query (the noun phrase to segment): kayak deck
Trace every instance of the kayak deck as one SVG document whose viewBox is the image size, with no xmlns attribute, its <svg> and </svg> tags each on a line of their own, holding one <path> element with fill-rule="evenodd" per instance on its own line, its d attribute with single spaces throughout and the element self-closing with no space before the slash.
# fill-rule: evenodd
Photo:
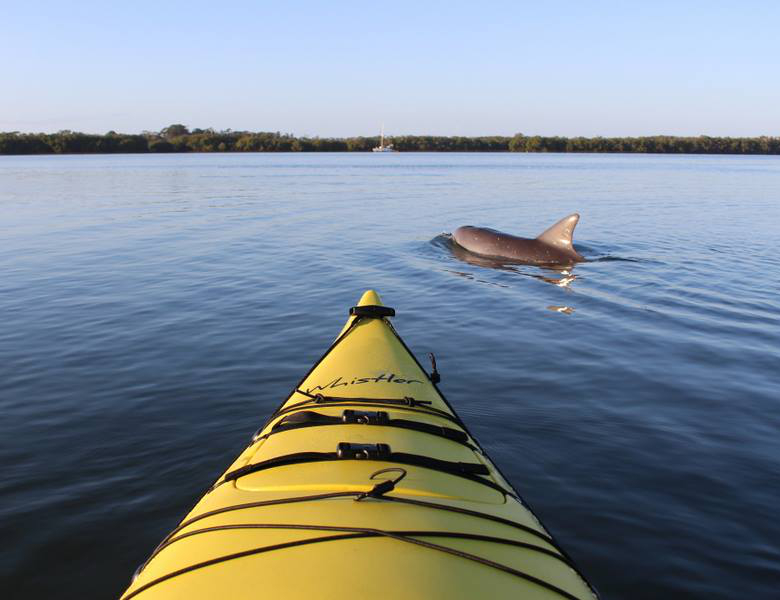
<svg viewBox="0 0 780 600">
<path fill-rule="evenodd" d="M 286 598 L 470 598 L 486 594 L 497 597 L 590 599 L 597 595 L 491 461 L 389 323 L 393 310 L 383 307 L 376 292 L 366 291 L 336 341 L 259 431 L 248 446 L 177 527 L 164 540 L 141 567 L 122 600 L 224 597 L 242 599 L 277 593 Z"/>
</svg>

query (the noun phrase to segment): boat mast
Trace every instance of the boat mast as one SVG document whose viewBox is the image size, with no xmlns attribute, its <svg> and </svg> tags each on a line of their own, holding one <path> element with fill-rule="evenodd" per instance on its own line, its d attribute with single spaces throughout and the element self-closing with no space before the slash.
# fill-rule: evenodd
<svg viewBox="0 0 780 600">
<path fill-rule="evenodd" d="M 384 146 L 383 140 L 384 138 L 384 126 L 382 123 L 381 127 L 380 140 L 380 148 L 383 148 Z"/>
</svg>

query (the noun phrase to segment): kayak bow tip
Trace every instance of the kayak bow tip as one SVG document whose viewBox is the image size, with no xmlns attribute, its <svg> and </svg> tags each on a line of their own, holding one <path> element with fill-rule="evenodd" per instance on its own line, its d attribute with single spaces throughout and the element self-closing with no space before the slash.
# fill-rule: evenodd
<svg viewBox="0 0 780 600">
<path fill-rule="evenodd" d="M 374 289 L 370 289 L 365 291 L 358 302 L 357 306 L 365 306 L 370 305 L 379 306 L 383 305 L 380 296 Z"/>
</svg>

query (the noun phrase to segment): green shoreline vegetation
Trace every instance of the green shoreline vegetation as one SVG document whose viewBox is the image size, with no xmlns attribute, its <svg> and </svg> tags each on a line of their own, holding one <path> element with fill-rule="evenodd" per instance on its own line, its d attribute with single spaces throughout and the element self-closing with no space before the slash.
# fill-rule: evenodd
<svg viewBox="0 0 780 600">
<path fill-rule="evenodd" d="M 379 145 L 379 137 L 322 138 L 318 137 L 298 137 L 277 132 L 217 131 L 210 129 L 190 129 L 180 124 L 173 124 L 158 132 L 144 132 L 140 134 L 123 134 L 110 131 L 104 135 L 80 133 L 66 130 L 51 134 L 41 133 L 0 132 L 0 155 L 213 152 L 367 152 Z M 385 136 L 385 141 L 401 152 L 544 152 L 611 153 L 732 154 L 780 155 L 780 137 L 771 136 L 751 137 L 691 137 L 669 136 L 617 137 L 592 137 L 528 136 L 517 134 L 513 136 L 489 136 L 473 137 L 451 136 Z"/>
</svg>

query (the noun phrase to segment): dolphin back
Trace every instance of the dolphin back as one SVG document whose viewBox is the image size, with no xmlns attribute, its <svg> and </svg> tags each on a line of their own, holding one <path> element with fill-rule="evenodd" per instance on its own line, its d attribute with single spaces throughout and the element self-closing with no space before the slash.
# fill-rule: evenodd
<svg viewBox="0 0 780 600">
<path fill-rule="evenodd" d="M 573 247 L 573 232 L 579 220 L 579 214 L 575 213 L 562 219 L 533 239 L 518 237 L 489 228 L 468 226 L 459 227 L 453 234 L 454 241 L 468 251 L 484 256 L 509 259 L 532 264 L 567 264 L 586 260 Z"/>
</svg>

